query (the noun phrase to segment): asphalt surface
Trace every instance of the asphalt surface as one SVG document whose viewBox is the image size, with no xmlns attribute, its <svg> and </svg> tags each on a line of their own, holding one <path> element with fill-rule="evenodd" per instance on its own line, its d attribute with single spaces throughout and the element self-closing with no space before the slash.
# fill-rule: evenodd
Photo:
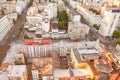
<svg viewBox="0 0 120 80">
<path fill-rule="evenodd" d="M 17 33 L 18 35 L 20 31 L 20 26 L 21 28 L 22 24 L 24 24 L 25 20 L 28 7 L 26 7 L 19 18 L 18 18 L 16 22 L 11 29 L 0 43 L 0 63 L 1 65 L 2 61 L 6 55 L 6 54 L 10 47 L 10 45 L 12 42 L 16 42 L 17 41 L 16 37 Z"/>
</svg>

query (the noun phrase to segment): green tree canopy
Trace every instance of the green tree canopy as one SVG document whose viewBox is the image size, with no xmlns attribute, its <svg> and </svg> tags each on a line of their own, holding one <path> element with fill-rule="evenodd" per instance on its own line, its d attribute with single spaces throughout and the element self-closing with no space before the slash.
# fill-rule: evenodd
<svg viewBox="0 0 120 80">
<path fill-rule="evenodd" d="M 120 39 L 116 41 L 116 44 L 120 44 Z"/>
<path fill-rule="evenodd" d="M 113 37 L 116 38 L 120 38 L 120 31 L 119 30 L 115 30 L 113 33 Z"/>
<path fill-rule="evenodd" d="M 101 27 L 96 24 L 93 25 L 93 27 L 98 30 L 99 30 L 99 28 Z"/>
<path fill-rule="evenodd" d="M 58 18 L 60 21 L 64 20 L 68 20 L 68 15 L 66 11 L 64 10 L 60 11 L 58 13 Z"/>
<path fill-rule="evenodd" d="M 64 10 L 60 11 L 58 13 L 58 28 L 61 29 L 67 29 L 68 23 L 68 15 L 66 11 Z"/>
</svg>

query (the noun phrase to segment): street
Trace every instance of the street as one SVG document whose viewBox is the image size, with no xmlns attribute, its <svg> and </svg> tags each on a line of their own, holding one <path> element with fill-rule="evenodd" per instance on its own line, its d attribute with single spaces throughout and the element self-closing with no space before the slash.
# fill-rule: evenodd
<svg viewBox="0 0 120 80">
<path fill-rule="evenodd" d="M 12 28 L 7 34 L 4 38 L 0 43 L 0 66 L 2 62 L 2 61 L 6 55 L 6 54 L 10 47 L 10 45 L 12 42 L 16 42 L 16 36 L 19 32 L 21 25 L 24 24 L 25 20 L 28 7 L 29 6 L 27 6 L 24 11 L 23 11 L 21 15 L 17 20 L 15 24 L 14 24 Z"/>
</svg>

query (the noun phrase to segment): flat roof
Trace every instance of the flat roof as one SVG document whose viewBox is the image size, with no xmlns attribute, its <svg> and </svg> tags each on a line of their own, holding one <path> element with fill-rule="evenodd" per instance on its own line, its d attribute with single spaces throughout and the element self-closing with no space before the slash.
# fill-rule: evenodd
<svg viewBox="0 0 120 80">
<path fill-rule="evenodd" d="M 57 76 L 58 78 L 63 77 L 72 77 L 70 76 L 74 77 L 78 77 L 79 75 L 79 77 L 83 76 L 87 76 L 85 77 L 90 78 L 90 74 L 88 70 L 86 69 L 64 69 L 66 70 L 62 69 L 58 69 L 54 71 L 54 75 L 55 79 Z M 72 74 L 71 75 L 71 73 L 72 73 Z"/>
<path fill-rule="evenodd" d="M 81 55 L 86 59 L 95 59 L 100 57 L 100 56 L 96 50 L 94 49 L 78 49 L 79 54 Z"/>
<path fill-rule="evenodd" d="M 73 51 L 76 58 L 78 62 L 78 63 L 85 62 L 82 58 L 82 55 L 80 55 L 76 47 L 75 49 L 74 47 Z"/>
<path fill-rule="evenodd" d="M 72 69 L 74 76 L 88 76 L 86 77 L 90 78 L 90 74 L 88 70 L 86 69 Z"/>
<path fill-rule="evenodd" d="M 78 49 L 79 54 L 89 54 L 98 53 L 96 50 L 92 49 Z"/>
<path fill-rule="evenodd" d="M 96 64 L 96 67 L 98 71 L 102 72 L 109 73 L 113 71 L 112 67 L 108 64 Z"/>
<path fill-rule="evenodd" d="M 25 71 L 26 71 L 26 65 L 12 65 L 8 66 L 8 74 L 9 78 L 10 76 L 17 77 L 23 76 Z"/>
<path fill-rule="evenodd" d="M 15 58 L 22 58 L 23 56 L 23 54 L 17 54 L 19 53 L 13 50 L 13 52 L 11 52 L 8 54 L 6 56 L 3 62 L 4 63 L 9 63 L 14 64 Z M 15 48 L 15 49 L 19 51 L 19 49 Z M 16 47 L 17 47 L 17 46 L 16 45 Z"/>
<path fill-rule="evenodd" d="M 54 70 L 54 77 L 70 77 L 70 74 L 68 68 L 67 70 L 63 70 L 59 69 L 58 70 Z"/>
<path fill-rule="evenodd" d="M 90 59 L 95 59 L 100 57 L 100 55 L 96 53 L 91 53 L 93 54 L 81 54 L 85 57 L 83 58 Z"/>
</svg>

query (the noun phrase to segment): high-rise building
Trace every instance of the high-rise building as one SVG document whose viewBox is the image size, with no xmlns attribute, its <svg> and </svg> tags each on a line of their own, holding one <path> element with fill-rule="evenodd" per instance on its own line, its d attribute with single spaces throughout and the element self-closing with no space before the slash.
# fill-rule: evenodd
<svg viewBox="0 0 120 80">
<path fill-rule="evenodd" d="M 112 36 L 113 33 L 116 27 L 119 20 L 120 14 L 119 15 L 119 10 L 115 10 L 109 11 L 106 10 L 104 13 L 104 16 L 101 22 L 101 27 L 100 25 L 99 33 L 103 35 L 104 36 Z"/>
<path fill-rule="evenodd" d="M 49 20 L 50 19 L 54 17 L 57 17 L 57 4 L 55 3 L 49 3 L 46 7 L 45 5 L 44 12 L 47 13 L 48 13 Z"/>
</svg>

